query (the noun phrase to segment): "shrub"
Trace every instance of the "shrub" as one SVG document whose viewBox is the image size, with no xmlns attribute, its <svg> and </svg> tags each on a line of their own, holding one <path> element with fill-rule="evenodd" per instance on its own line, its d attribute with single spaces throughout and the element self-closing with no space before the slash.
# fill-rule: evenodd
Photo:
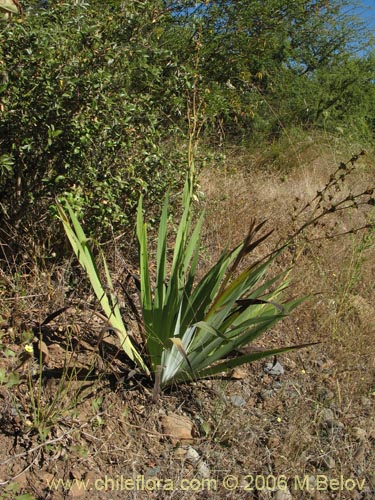
<svg viewBox="0 0 375 500">
<path fill-rule="evenodd" d="M 87 231 L 100 225 L 103 238 L 108 227 L 126 224 L 136 209 L 139 193 L 147 192 L 150 205 L 165 192 L 167 186 L 179 186 L 183 167 L 175 143 L 178 138 L 178 128 L 168 116 L 168 110 L 175 105 L 174 88 L 184 86 L 183 69 L 178 67 L 170 50 L 163 48 L 158 32 L 159 24 L 153 22 L 156 6 L 146 2 L 109 2 L 105 4 L 52 2 L 45 8 L 29 9 L 23 20 L 0 26 L 0 98 L 1 108 L 0 133 L 0 166 L 3 174 L 0 181 L 1 219 L 27 227 L 33 219 L 33 232 L 40 228 L 44 238 L 51 225 L 46 217 L 47 209 L 57 194 L 69 193 L 71 203 L 80 211 L 84 211 Z M 185 106 L 183 98 L 178 104 Z"/>
</svg>

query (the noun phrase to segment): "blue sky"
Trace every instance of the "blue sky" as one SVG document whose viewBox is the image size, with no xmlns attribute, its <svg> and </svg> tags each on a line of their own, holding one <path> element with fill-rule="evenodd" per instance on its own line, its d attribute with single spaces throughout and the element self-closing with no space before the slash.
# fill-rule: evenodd
<svg viewBox="0 0 375 500">
<path fill-rule="evenodd" d="M 367 28 L 371 30 L 375 40 L 375 0 L 362 0 L 356 1 L 354 0 L 353 3 L 354 9 L 353 13 L 359 15 L 364 21 Z M 362 53 L 365 54 L 368 52 L 364 50 L 359 52 L 360 55 Z M 360 7 L 357 5 L 360 4 Z"/>
<path fill-rule="evenodd" d="M 375 32 L 375 0 L 362 0 L 363 7 L 360 11 L 361 14 L 364 18 L 374 30 Z"/>
</svg>

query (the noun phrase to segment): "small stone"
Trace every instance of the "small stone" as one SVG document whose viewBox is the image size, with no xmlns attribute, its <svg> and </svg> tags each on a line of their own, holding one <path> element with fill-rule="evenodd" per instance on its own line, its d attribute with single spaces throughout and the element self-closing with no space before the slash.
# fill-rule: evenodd
<svg viewBox="0 0 375 500">
<path fill-rule="evenodd" d="M 200 460 L 200 456 L 198 452 L 191 446 L 189 446 L 186 451 L 186 453 L 185 457 L 188 461 L 194 465 Z"/>
<path fill-rule="evenodd" d="M 266 364 L 264 368 L 265 373 L 275 376 L 279 376 L 284 374 L 284 369 L 282 365 L 277 361 L 276 363 L 271 362 Z"/>
<path fill-rule="evenodd" d="M 367 434 L 366 430 L 358 427 L 354 427 L 353 430 L 353 434 L 356 439 L 360 441 L 362 441 L 366 440 L 367 436 Z"/>
<path fill-rule="evenodd" d="M 210 477 L 210 471 L 208 465 L 202 459 L 199 454 L 193 447 L 189 446 L 186 453 L 186 459 L 194 466 L 195 466 L 198 473 L 201 477 L 208 478 Z"/>
<path fill-rule="evenodd" d="M 241 407 L 247 404 L 245 400 L 242 396 L 238 395 L 235 395 L 231 397 L 231 403 L 236 407 Z"/>
<path fill-rule="evenodd" d="M 193 442 L 193 434 L 194 424 L 187 417 L 175 414 L 170 414 L 170 415 L 162 417 L 161 422 L 163 433 L 170 437 L 173 444 L 175 444 L 180 441 L 184 443 L 189 443 Z"/>
<path fill-rule="evenodd" d="M 276 491 L 274 498 L 274 500 L 292 500 L 293 498 L 288 488 L 284 489 L 281 489 Z"/>
</svg>

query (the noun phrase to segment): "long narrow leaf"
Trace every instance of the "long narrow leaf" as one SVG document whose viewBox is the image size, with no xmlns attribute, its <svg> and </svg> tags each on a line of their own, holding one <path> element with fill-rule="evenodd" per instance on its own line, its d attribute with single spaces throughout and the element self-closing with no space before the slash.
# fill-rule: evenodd
<svg viewBox="0 0 375 500">
<path fill-rule="evenodd" d="M 268 350 L 259 352 L 260 351 L 253 352 L 246 355 L 241 356 L 227 360 L 206 369 L 196 372 L 196 376 L 199 378 L 211 376 L 234 368 L 238 366 L 268 357 L 275 355 L 300 349 L 313 346 L 319 344 L 316 342 L 308 343 L 297 345 L 290 346 Z"/>
<path fill-rule="evenodd" d="M 157 274 L 156 281 L 155 304 L 155 309 L 159 308 L 162 310 L 164 305 L 166 282 L 166 264 L 167 242 L 167 230 L 168 208 L 168 196 L 166 196 L 164 206 L 162 212 L 160 221 L 158 237 L 157 258 Z"/>
<path fill-rule="evenodd" d="M 116 300 L 111 301 L 101 282 L 95 261 L 87 244 L 88 241 L 82 228 L 73 210 L 66 201 L 66 204 L 73 227 L 70 223 L 69 219 L 61 204 L 62 203 L 56 202 L 58 212 L 66 233 L 74 251 L 80 263 L 87 273 L 89 279 L 95 293 L 108 320 L 109 324 L 118 335 L 122 348 L 131 360 L 139 365 L 141 369 L 148 373 L 148 369 L 142 358 L 132 343 L 129 337 L 121 317 L 120 311 Z M 109 288 L 113 290 L 112 282 L 111 282 L 107 266 L 103 255 L 102 255 Z"/>
</svg>

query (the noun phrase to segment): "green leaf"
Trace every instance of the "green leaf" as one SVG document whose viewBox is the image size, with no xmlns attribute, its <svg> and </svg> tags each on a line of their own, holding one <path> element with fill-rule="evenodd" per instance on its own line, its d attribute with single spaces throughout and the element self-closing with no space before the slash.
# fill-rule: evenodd
<svg viewBox="0 0 375 500">
<path fill-rule="evenodd" d="M 196 374 L 198 378 L 206 377 L 218 374 L 229 370 L 247 363 L 253 362 L 261 359 L 279 354 L 313 346 L 319 344 L 316 342 L 310 343 L 290 346 L 262 351 L 261 352 L 257 351 L 249 354 L 237 357 L 230 359 L 203 370 L 197 372 Z"/>
<path fill-rule="evenodd" d="M 0 12 L 3 11 L 17 14 L 21 13 L 20 9 L 16 2 L 15 2 L 12 0 L 0 0 Z"/>
<path fill-rule="evenodd" d="M 136 362 L 147 374 L 148 369 L 144 361 L 133 345 L 129 337 L 122 319 L 117 300 L 114 295 L 113 290 L 113 286 L 105 259 L 104 254 L 101 252 L 107 283 L 105 287 L 102 285 L 94 258 L 88 246 L 88 240 L 73 210 L 67 201 L 65 201 L 72 224 L 71 226 L 68 216 L 63 208 L 62 204 L 56 199 L 56 204 L 59 216 L 72 247 L 80 263 L 85 270 L 95 293 L 108 320 L 108 322 L 119 338 L 122 348 L 132 361 Z M 108 294 L 105 290 L 109 290 Z"/>
</svg>

